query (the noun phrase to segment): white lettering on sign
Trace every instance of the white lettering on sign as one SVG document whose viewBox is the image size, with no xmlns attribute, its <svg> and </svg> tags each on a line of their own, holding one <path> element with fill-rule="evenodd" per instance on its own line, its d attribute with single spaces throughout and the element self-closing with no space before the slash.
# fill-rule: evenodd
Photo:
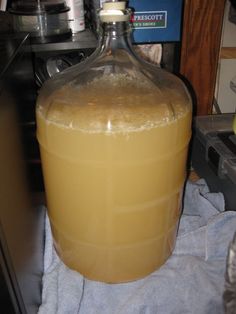
<svg viewBox="0 0 236 314">
<path fill-rule="evenodd" d="M 159 14 L 153 15 L 154 14 L 150 15 L 138 15 L 134 16 L 134 21 L 154 21 L 163 20 L 164 18 L 164 14 Z"/>
</svg>

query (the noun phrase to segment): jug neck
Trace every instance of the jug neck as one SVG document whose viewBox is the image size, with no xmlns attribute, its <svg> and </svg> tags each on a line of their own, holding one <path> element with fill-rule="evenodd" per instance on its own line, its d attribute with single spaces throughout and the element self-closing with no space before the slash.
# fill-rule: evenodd
<svg viewBox="0 0 236 314">
<path fill-rule="evenodd" d="M 108 55 L 113 54 L 117 51 L 115 50 L 121 49 L 125 50 L 131 53 L 132 54 L 131 34 L 131 30 L 130 23 L 125 21 L 126 22 L 122 21 L 123 22 L 116 22 L 102 23 L 100 31 L 100 48 L 102 52 Z"/>
</svg>

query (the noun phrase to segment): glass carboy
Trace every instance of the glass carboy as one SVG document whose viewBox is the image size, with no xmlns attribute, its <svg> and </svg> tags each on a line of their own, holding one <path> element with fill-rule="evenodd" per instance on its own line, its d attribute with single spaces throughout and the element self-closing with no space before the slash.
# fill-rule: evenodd
<svg viewBox="0 0 236 314">
<path fill-rule="evenodd" d="M 182 81 L 172 74 L 158 67 L 141 60 L 132 49 L 130 38 L 130 10 L 126 8 L 126 2 L 105 2 L 100 12 L 100 33 L 98 49 L 87 60 L 56 75 L 43 86 L 37 101 L 37 137 L 39 142 L 47 200 L 48 212 L 56 251 L 65 264 L 90 279 L 113 283 L 130 281 L 143 277 L 160 267 L 170 255 L 174 247 L 181 209 L 182 192 L 186 174 L 186 160 L 191 131 L 191 99 Z"/>
</svg>

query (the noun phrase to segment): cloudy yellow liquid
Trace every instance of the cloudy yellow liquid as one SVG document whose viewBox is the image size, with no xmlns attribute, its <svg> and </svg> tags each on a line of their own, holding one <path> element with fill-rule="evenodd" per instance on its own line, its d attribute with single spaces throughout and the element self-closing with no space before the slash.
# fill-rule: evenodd
<svg viewBox="0 0 236 314">
<path fill-rule="evenodd" d="M 123 282 L 138 279 L 150 273 L 163 264 L 173 250 L 181 207 L 181 197 L 185 174 L 185 169 L 190 130 L 191 113 L 187 104 L 177 104 L 175 118 L 167 105 L 163 102 L 156 106 L 157 96 L 152 88 L 125 84 L 119 87 L 119 95 L 114 84 L 107 93 L 101 84 L 94 82 L 92 86 L 77 91 L 68 87 L 54 93 L 46 106 L 38 106 L 37 115 L 37 135 L 39 140 L 47 198 L 48 211 L 53 234 L 55 247 L 59 255 L 66 265 L 93 280 L 109 282 Z"/>
</svg>

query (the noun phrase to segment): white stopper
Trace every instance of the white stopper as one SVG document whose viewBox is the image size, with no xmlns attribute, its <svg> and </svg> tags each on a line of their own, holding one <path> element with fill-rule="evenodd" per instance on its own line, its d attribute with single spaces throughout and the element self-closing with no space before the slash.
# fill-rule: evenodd
<svg viewBox="0 0 236 314">
<path fill-rule="evenodd" d="M 103 5 L 103 9 L 106 10 L 125 10 L 126 6 L 126 1 L 119 1 L 115 2 L 104 2 Z"/>
<path fill-rule="evenodd" d="M 103 4 L 103 8 L 100 12 L 99 14 L 101 22 L 116 22 L 129 21 L 130 16 L 127 14 L 126 7 L 126 1 L 121 1 L 119 2 L 104 2 Z"/>
</svg>

